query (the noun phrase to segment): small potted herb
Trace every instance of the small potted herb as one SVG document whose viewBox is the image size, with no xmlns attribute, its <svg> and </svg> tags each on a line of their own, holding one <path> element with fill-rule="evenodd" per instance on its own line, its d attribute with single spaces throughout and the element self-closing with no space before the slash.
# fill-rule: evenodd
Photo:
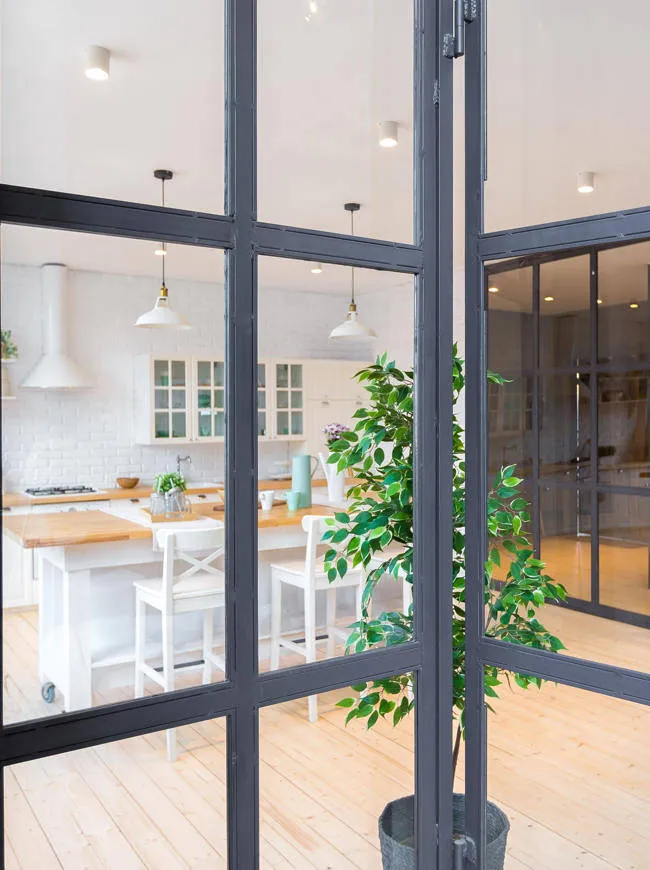
<svg viewBox="0 0 650 870">
<path fill-rule="evenodd" d="M 183 513 L 185 506 L 185 500 L 182 494 L 186 489 L 186 481 L 180 472 L 167 472 L 156 475 L 153 493 L 151 497 L 150 509 L 152 516 L 175 514 Z"/>
</svg>

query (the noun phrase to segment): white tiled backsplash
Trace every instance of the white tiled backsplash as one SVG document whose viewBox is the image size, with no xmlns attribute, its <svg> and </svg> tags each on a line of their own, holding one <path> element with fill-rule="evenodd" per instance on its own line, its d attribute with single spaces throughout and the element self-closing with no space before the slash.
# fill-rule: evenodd
<svg viewBox="0 0 650 870">
<path fill-rule="evenodd" d="M 192 465 L 184 467 L 189 479 L 222 480 L 224 476 L 224 445 L 188 444 L 149 447 L 134 444 L 133 357 L 141 353 L 223 354 L 223 289 L 214 284 L 173 281 L 173 304 L 190 317 L 194 328 L 186 333 L 160 333 L 132 328 L 136 317 L 151 305 L 159 287 L 156 279 L 73 271 L 69 272 L 69 293 L 74 322 L 70 324 L 70 352 L 77 362 L 89 372 L 94 388 L 78 393 L 27 391 L 18 386 L 36 362 L 42 350 L 42 294 L 38 267 L 5 265 L 2 271 L 2 326 L 12 330 L 21 355 L 10 370 L 17 401 L 3 403 L 3 470 L 5 491 L 47 484 L 91 484 L 99 487 L 112 485 L 117 475 L 135 475 L 148 482 L 160 471 L 174 469 L 176 453 L 192 456 Z M 346 306 L 345 298 L 280 290 L 266 290 L 260 294 L 260 356 L 328 358 L 337 356 L 364 359 L 364 352 L 338 348 L 328 343 L 328 326 Z M 364 318 L 378 333 L 375 351 L 390 350 L 398 356 L 412 343 L 412 320 L 401 301 L 380 290 L 361 300 Z M 274 464 L 291 456 L 289 444 L 260 444 L 260 475 L 272 472 Z"/>
</svg>

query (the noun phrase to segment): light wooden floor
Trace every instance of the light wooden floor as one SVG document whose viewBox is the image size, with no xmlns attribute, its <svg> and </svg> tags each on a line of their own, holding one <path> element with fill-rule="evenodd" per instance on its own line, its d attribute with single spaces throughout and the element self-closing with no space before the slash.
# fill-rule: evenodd
<svg viewBox="0 0 650 870">
<path fill-rule="evenodd" d="M 225 723 L 213 721 L 179 729 L 181 756 L 172 766 L 165 759 L 163 733 L 15 766 L 5 772 L 7 869 L 31 870 L 55 868 L 154 868 L 225 868 L 226 842 Z M 512 819 L 506 870 L 648 870 L 650 860 L 650 708 L 549 684 L 541 692 L 504 689 L 489 724 L 489 792 Z M 261 712 L 261 866 L 278 870 L 372 870 L 381 866 L 376 833 L 378 815 L 387 801 L 413 791 L 413 740 L 412 721 L 394 729 L 384 724 L 368 734 L 361 726 L 344 727 L 344 712 L 334 706 L 340 692 L 321 698 L 321 719 L 313 726 L 307 720 L 305 701 L 292 702 Z M 594 648 L 629 665 L 648 671 L 646 631 L 550 607 L 543 617 L 576 654 L 591 655 Z M 10 710 L 25 704 L 20 718 L 53 712 L 37 698 L 35 613 L 5 615 L 5 694 Z"/>
</svg>

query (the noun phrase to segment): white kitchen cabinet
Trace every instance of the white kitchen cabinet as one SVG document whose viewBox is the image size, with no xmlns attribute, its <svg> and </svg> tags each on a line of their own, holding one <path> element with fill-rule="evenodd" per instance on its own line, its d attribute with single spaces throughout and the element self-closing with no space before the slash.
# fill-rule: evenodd
<svg viewBox="0 0 650 870">
<path fill-rule="evenodd" d="M 265 441 L 304 441 L 306 429 L 306 391 L 305 362 L 300 360 L 274 360 L 261 360 L 258 365 L 258 436 Z"/>
<path fill-rule="evenodd" d="M 225 440 L 225 361 L 216 359 L 198 358 L 192 360 L 191 366 L 192 378 L 191 401 L 192 408 L 191 433 L 191 439 L 200 442 L 221 441 Z"/>
<path fill-rule="evenodd" d="M 2 541 L 2 608 L 26 607 L 37 602 L 37 593 L 34 575 L 34 551 L 26 549 L 5 534 Z M 20 507 L 3 510 L 3 514 L 7 516 L 21 515 L 30 513 L 30 507 Z"/>
<path fill-rule="evenodd" d="M 145 355 L 136 358 L 135 375 L 135 383 L 136 441 L 141 444 L 170 443 L 181 443 L 192 440 L 192 411 L 193 407 L 192 382 L 192 359 L 188 357 L 167 358 Z"/>
</svg>

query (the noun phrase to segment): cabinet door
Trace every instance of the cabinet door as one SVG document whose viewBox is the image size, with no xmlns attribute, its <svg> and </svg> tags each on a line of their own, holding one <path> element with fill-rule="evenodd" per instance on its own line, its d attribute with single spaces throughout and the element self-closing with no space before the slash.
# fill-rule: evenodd
<svg viewBox="0 0 650 870">
<path fill-rule="evenodd" d="M 153 385 L 154 399 L 153 422 L 153 441 L 185 440 L 190 437 L 189 426 L 190 388 L 188 360 L 182 359 L 157 359 L 153 359 Z"/>
<path fill-rule="evenodd" d="M 278 362 L 275 365 L 275 435 L 282 440 L 301 440 L 305 438 L 303 363 Z"/>
<path fill-rule="evenodd" d="M 194 364 L 195 383 L 197 387 L 193 391 L 195 440 L 202 441 L 222 441 L 225 436 L 225 363 L 221 360 L 213 360 L 197 359 Z"/>
</svg>

